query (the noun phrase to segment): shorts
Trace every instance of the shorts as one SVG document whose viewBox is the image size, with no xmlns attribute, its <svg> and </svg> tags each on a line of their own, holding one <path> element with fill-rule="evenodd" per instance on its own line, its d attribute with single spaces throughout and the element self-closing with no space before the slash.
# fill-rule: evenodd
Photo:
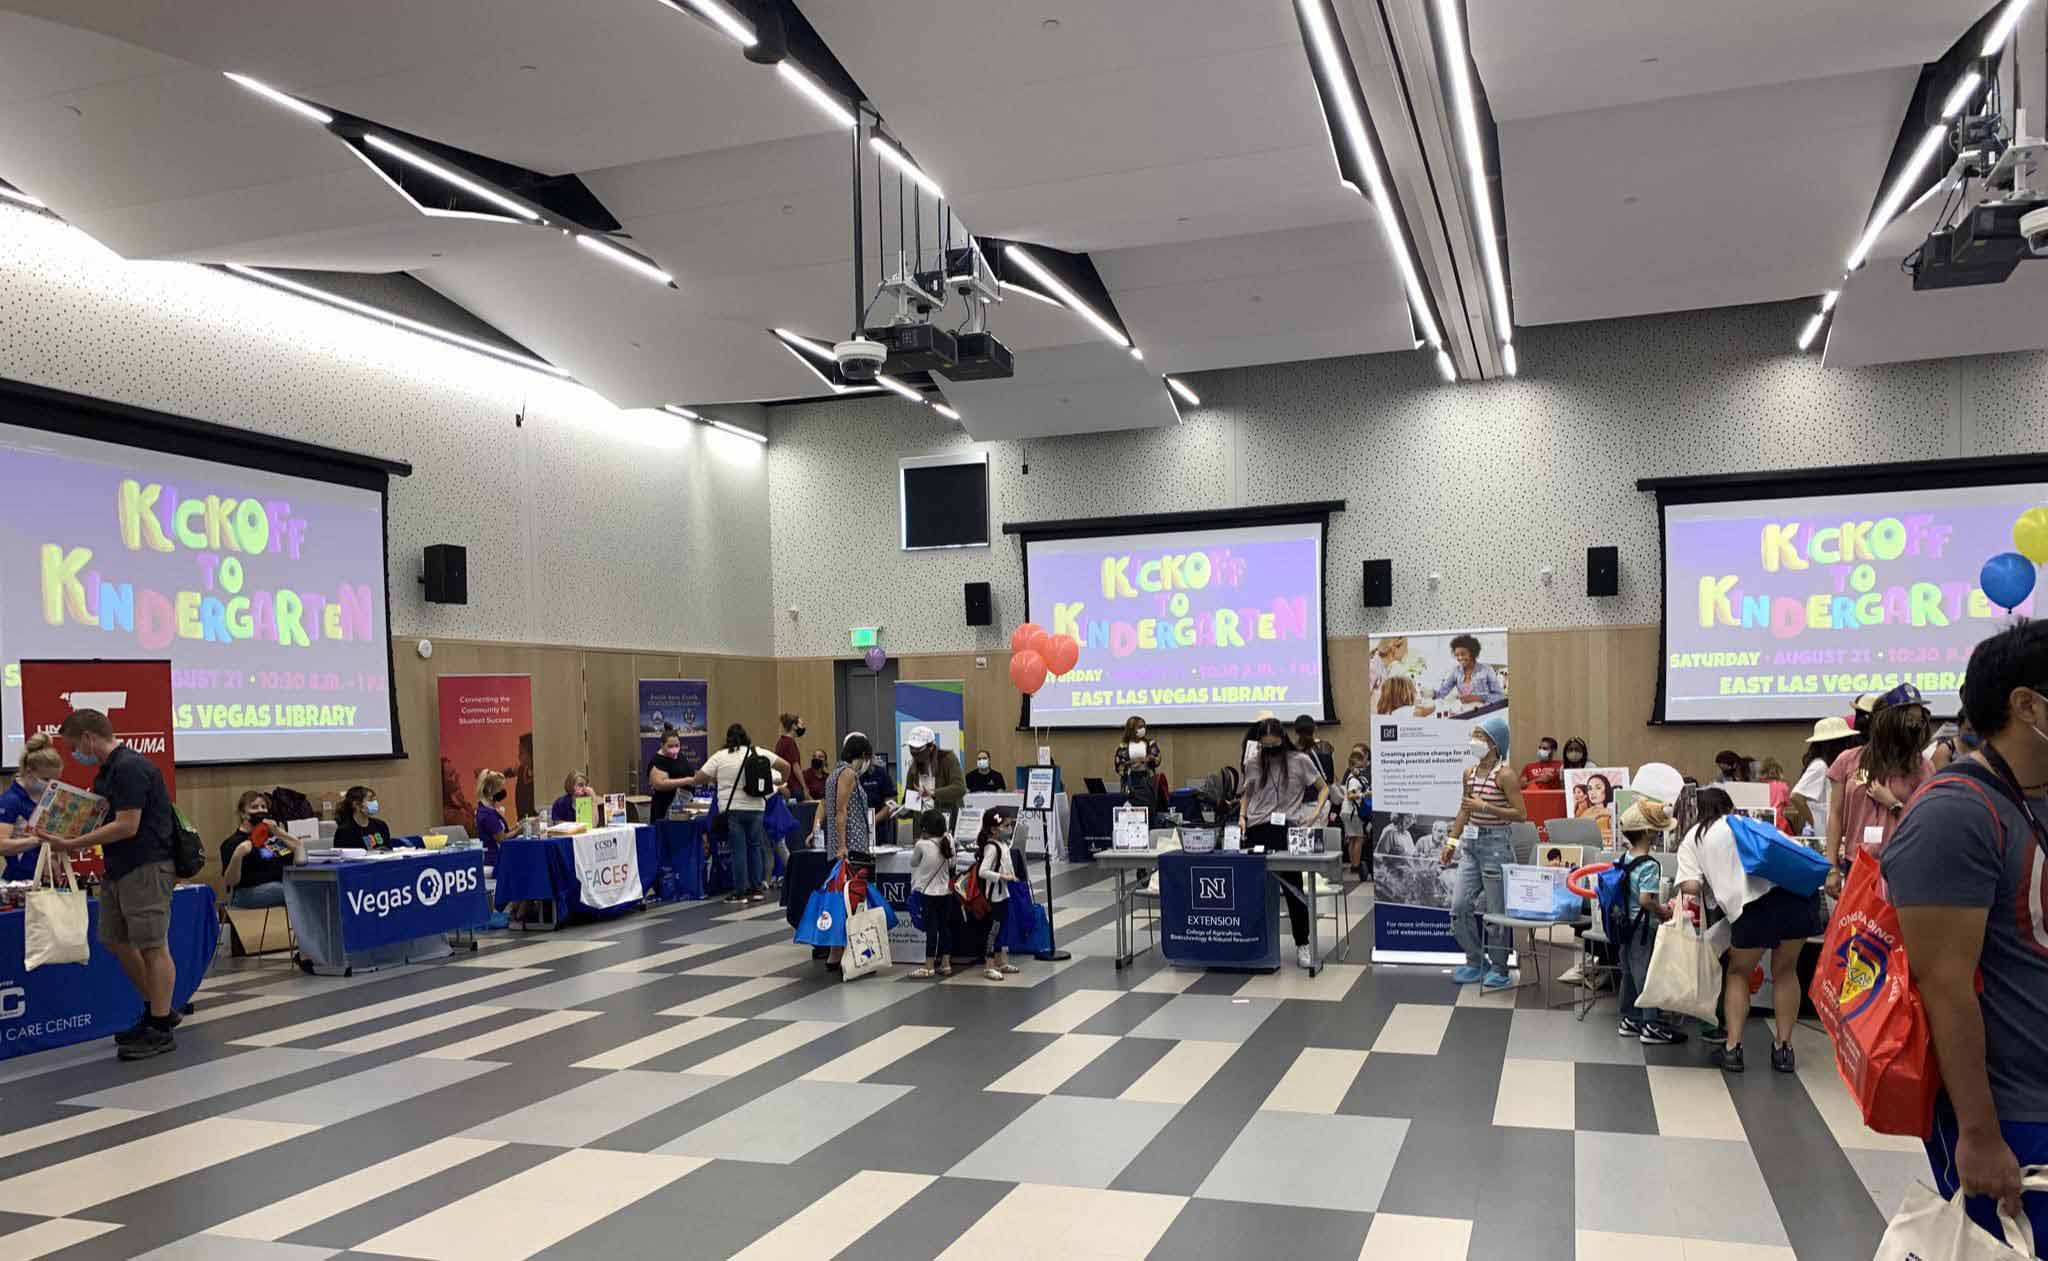
<svg viewBox="0 0 2048 1261">
<path fill-rule="evenodd" d="M 140 948 L 163 947 L 167 941 L 175 877 L 172 861 L 149 862 L 103 884 L 99 894 L 99 934 L 102 942 L 111 946 L 127 945 Z"/>
<path fill-rule="evenodd" d="M 1730 926 L 1730 946 L 1744 949 L 1770 949 L 1787 940 L 1803 940 L 1815 934 L 1820 924 L 1816 897 L 1801 897 L 1783 888 L 1773 887 L 1769 892 L 1747 904 Z"/>
</svg>

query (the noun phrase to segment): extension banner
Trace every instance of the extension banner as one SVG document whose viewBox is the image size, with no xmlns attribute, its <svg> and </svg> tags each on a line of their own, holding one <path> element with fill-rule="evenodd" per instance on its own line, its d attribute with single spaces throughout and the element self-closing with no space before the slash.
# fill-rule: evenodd
<svg viewBox="0 0 2048 1261">
<path fill-rule="evenodd" d="M 661 735 L 665 727 L 673 726 L 681 733 L 684 753 L 696 765 L 702 765 L 708 756 L 708 683 L 703 680 L 681 679 L 660 680 L 640 679 L 638 685 L 637 720 L 640 750 L 638 768 L 642 773 L 659 748 Z"/>
<path fill-rule="evenodd" d="M 1195 966 L 1278 967 L 1278 890 L 1269 878 L 1265 855 L 1216 852 L 1198 855 L 1175 851 L 1160 855 L 1158 873 L 1161 955 L 1171 963 Z"/>
<path fill-rule="evenodd" d="M 1450 910 L 1457 868 L 1440 862 L 1463 796 L 1464 754 L 1475 723 L 1482 718 L 1508 715 L 1508 638 L 1505 629 L 1373 636 L 1369 664 L 1374 812 L 1371 827 L 1375 871 L 1374 962 L 1461 963 L 1464 955 L 1451 933 Z"/>
<path fill-rule="evenodd" d="M 499 805 L 509 823 L 535 813 L 535 782 L 530 674 L 509 675 L 442 675 L 437 678 L 443 825 L 458 825 L 474 833 L 478 778 L 486 768 L 503 772 L 512 797 Z"/>
<path fill-rule="evenodd" d="M 894 684 L 895 748 L 899 767 L 909 766 L 908 735 L 910 730 L 918 725 L 932 728 L 941 747 L 953 752 L 965 761 L 963 745 L 964 713 L 964 682 L 937 680 L 899 681 Z"/>
</svg>

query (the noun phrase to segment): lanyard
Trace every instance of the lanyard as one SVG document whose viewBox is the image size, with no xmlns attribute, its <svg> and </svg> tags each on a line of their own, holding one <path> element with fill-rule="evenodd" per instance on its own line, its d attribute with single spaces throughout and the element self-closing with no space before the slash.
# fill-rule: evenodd
<svg viewBox="0 0 2048 1261">
<path fill-rule="evenodd" d="M 2018 807 L 2028 822 L 2035 838 L 2044 851 L 2048 851 L 2048 828 L 2035 816 L 2013 770 L 1996 748 L 1987 741 L 1980 747 L 1985 761 L 1993 772 L 1999 787 Z"/>
</svg>

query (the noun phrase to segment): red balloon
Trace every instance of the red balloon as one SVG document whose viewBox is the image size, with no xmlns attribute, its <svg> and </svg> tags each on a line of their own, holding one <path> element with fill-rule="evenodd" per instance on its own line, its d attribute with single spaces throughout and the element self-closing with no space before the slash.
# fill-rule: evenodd
<svg viewBox="0 0 2048 1261">
<path fill-rule="evenodd" d="M 1021 652 L 1036 649 L 1036 639 L 1045 635 L 1044 629 L 1036 623 L 1027 622 L 1018 626 L 1012 635 L 1010 642 L 1013 652 Z"/>
<path fill-rule="evenodd" d="M 1013 683 L 1024 695 L 1033 695 L 1042 688 L 1047 677 L 1047 667 L 1043 658 L 1036 652 L 1027 649 L 1014 654 L 1010 660 L 1009 671 Z"/>
<path fill-rule="evenodd" d="M 1062 634 L 1050 636 L 1044 648 L 1040 650 L 1050 673 L 1056 676 L 1065 674 L 1076 666 L 1081 649 L 1073 637 Z"/>
</svg>

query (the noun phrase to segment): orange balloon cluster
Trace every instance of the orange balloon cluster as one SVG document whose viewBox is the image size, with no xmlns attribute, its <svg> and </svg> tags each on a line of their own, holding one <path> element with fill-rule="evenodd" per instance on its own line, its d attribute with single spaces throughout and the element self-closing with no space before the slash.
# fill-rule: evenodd
<svg viewBox="0 0 2048 1261">
<path fill-rule="evenodd" d="M 1013 684 L 1025 695 L 1034 695 L 1041 689 L 1048 677 L 1062 675 L 1073 669 L 1078 662 L 1080 651 L 1079 643 L 1071 635 L 1049 635 L 1041 625 L 1028 622 L 1016 628 L 1011 637 L 1012 656 L 1009 669 Z"/>
</svg>

